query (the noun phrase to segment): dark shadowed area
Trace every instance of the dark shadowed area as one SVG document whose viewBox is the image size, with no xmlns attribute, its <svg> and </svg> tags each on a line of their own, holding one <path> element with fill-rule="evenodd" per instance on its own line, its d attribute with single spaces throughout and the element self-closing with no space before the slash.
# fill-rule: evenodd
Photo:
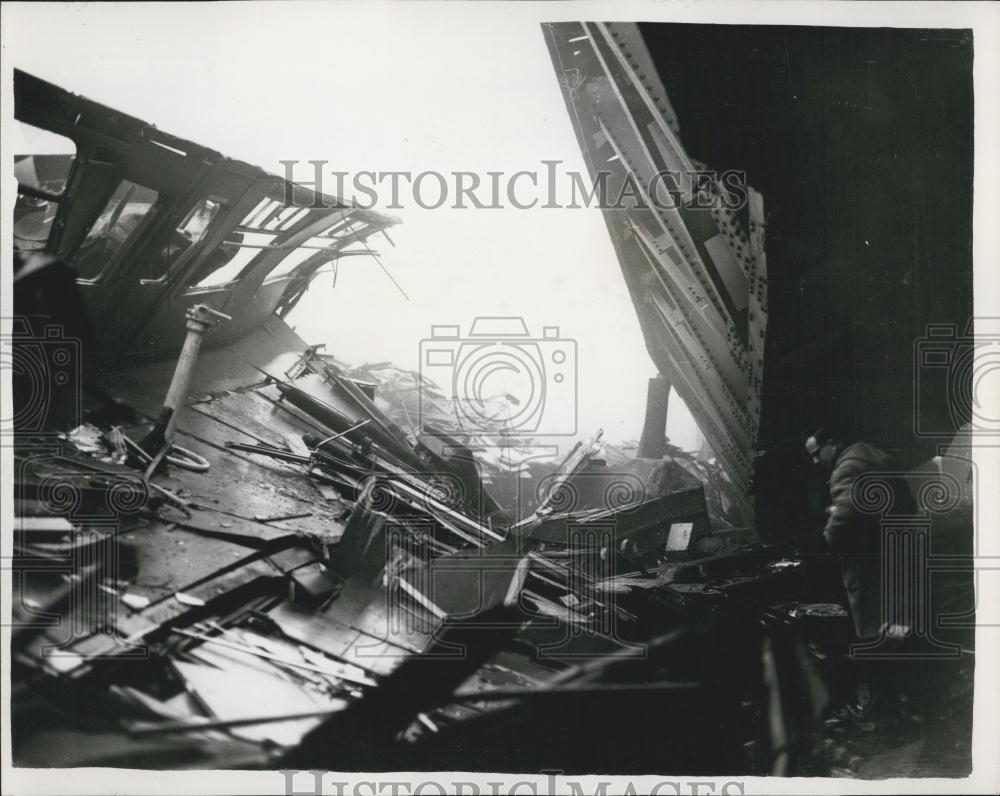
<svg viewBox="0 0 1000 796">
<path fill-rule="evenodd" d="M 745 169 L 749 183 L 764 194 L 768 228 L 769 319 L 756 490 L 761 534 L 777 539 L 800 536 L 806 509 L 806 463 L 799 453 L 800 433 L 811 424 L 825 423 L 902 452 L 904 461 L 915 463 L 934 455 L 933 440 L 917 440 L 914 428 L 955 428 L 942 383 L 948 373 L 914 369 L 915 350 L 930 324 L 953 324 L 962 336 L 972 315 L 973 44 L 971 31 L 651 24 L 641 29 L 681 123 L 681 137 L 692 156 L 718 170 Z M 920 414 L 914 412 L 919 390 Z"/>
</svg>

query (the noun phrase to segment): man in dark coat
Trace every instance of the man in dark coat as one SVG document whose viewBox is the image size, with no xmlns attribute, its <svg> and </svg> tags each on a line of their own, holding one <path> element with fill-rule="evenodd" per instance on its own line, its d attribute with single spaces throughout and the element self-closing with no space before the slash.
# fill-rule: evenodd
<svg viewBox="0 0 1000 796">
<path fill-rule="evenodd" d="M 879 514 L 861 512 L 853 492 L 856 480 L 867 474 L 884 474 L 891 495 L 894 461 L 888 453 L 866 442 L 847 444 L 819 428 L 805 439 L 806 451 L 817 466 L 829 473 L 830 504 L 827 509 L 828 516 L 823 535 L 831 549 L 838 554 L 841 560 L 843 579 L 857 635 L 861 640 L 871 640 L 880 636 L 884 624 L 892 619 L 884 614 L 882 599 L 882 538 Z"/>
<path fill-rule="evenodd" d="M 899 478 L 895 461 L 890 454 L 867 442 L 846 443 L 843 438 L 819 428 L 805 438 L 805 448 L 814 463 L 829 474 L 830 503 L 823 534 L 829 546 L 840 558 L 843 581 L 858 641 L 873 650 L 888 640 L 893 647 L 895 623 L 908 614 L 907 606 L 891 601 L 907 599 L 905 595 L 889 588 L 886 579 L 887 564 L 883 536 L 882 520 L 885 513 L 910 513 L 909 492 Z M 900 690 L 905 673 L 895 660 L 874 657 L 860 660 L 857 702 L 847 709 L 860 719 L 899 719 Z M 865 486 L 875 487 L 874 494 L 866 494 Z M 871 483 L 857 483 L 863 477 Z"/>
</svg>

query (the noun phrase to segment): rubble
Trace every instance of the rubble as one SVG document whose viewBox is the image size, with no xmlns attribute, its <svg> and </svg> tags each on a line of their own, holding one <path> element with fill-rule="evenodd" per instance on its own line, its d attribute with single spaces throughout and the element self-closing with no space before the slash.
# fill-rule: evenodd
<svg viewBox="0 0 1000 796">
<path fill-rule="evenodd" d="M 832 602 L 828 561 L 795 557 L 789 549 L 731 542 L 725 555 L 705 556 L 707 547 L 749 523 L 727 468 L 663 444 L 661 458 L 640 458 L 595 436 L 557 461 L 540 461 L 529 438 L 510 434 L 505 396 L 495 397 L 483 428 L 464 429 L 452 398 L 418 374 L 382 362 L 353 368 L 301 340 L 282 319 L 317 271 L 395 220 L 306 190 L 17 72 L 17 117 L 73 139 L 81 156 L 103 151 L 129 179 L 164 180 L 147 188 L 174 205 L 170 224 L 140 224 L 151 203 L 118 199 L 130 212 L 101 245 L 109 251 L 128 243 L 149 258 L 110 254 L 114 278 L 105 278 L 88 232 L 118 187 L 88 191 L 83 177 L 103 161 L 82 156 L 66 188 L 75 194 L 48 243 L 54 253 L 93 271 L 83 302 L 88 315 L 103 318 L 93 346 L 102 390 L 67 412 L 96 419 L 64 434 L 49 414 L 15 439 L 16 560 L 24 577 L 12 648 L 14 758 L 22 765 L 273 767 L 497 770 L 554 765 L 566 771 L 618 770 L 699 773 L 768 773 L 786 750 L 764 726 L 764 716 L 783 713 L 790 674 L 812 665 L 787 651 L 803 622 L 838 622 L 840 614 L 806 606 Z M 185 329 L 224 312 L 227 319 L 209 336 L 185 343 Z M 52 752 L 66 737 L 78 740 L 72 758 Z M 217 219 L 210 232 L 191 225 L 201 211 Z M 134 413 L 108 422 L 108 399 Z M 24 215 L 33 237 L 41 219 Z M 252 234 L 270 242 L 248 249 Z"/>
</svg>

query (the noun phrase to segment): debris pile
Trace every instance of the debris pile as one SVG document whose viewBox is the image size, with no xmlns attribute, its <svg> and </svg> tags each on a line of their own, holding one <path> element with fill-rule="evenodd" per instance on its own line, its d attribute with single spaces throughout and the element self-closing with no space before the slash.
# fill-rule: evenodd
<svg viewBox="0 0 1000 796">
<path fill-rule="evenodd" d="M 11 646 L 13 759 L 19 766 L 60 766 L 538 771 L 726 774 L 800 771 L 828 695 L 813 670 L 846 660 L 850 630 L 841 612 L 808 608 L 839 601 L 839 574 L 829 557 L 804 558 L 787 548 L 742 542 L 739 491 L 717 465 L 673 450 L 663 459 L 637 458 L 604 443 L 600 431 L 556 461 L 539 457 L 533 440 L 508 433 L 509 397 L 488 401 L 473 432 L 458 422 L 465 409 L 418 375 L 383 363 L 352 369 L 301 340 L 283 319 L 319 271 L 346 256 L 375 256 L 366 241 L 395 220 L 304 189 L 19 72 L 14 82 L 18 120 L 71 139 L 79 155 L 62 184 L 20 185 L 16 217 L 31 220 L 16 271 L 14 360 L 14 604 Z"/>
<path fill-rule="evenodd" d="M 18 556 L 39 571 L 69 562 L 65 573 L 30 578 L 21 611 L 59 621 L 24 622 L 15 635 L 15 668 L 31 687 L 29 700 L 16 715 L 16 752 L 24 762 L 41 760 L 81 719 L 66 715 L 58 700 L 68 687 L 88 694 L 87 727 L 101 726 L 105 742 L 75 763 L 147 765 L 165 755 L 212 766 L 293 764 L 365 768 L 378 752 L 410 768 L 459 766 L 453 743 L 466 732 L 483 735 L 479 765 L 517 767 L 486 740 L 502 726 L 536 723 L 538 711 L 594 701 L 610 720 L 637 698 L 677 710 L 697 697 L 707 719 L 682 740 L 685 749 L 709 742 L 711 722 L 741 719 L 724 755 L 704 756 L 701 766 L 751 765 L 743 745 L 762 742 L 753 725 L 761 631 L 744 620 L 759 605 L 800 599 L 810 591 L 802 566 L 780 566 L 788 550 L 755 546 L 727 557 L 698 559 L 698 544 L 713 535 L 701 482 L 677 461 L 629 459 L 612 468 L 600 433 L 573 448 L 553 471 L 539 479 L 532 508 L 514 515 L 498 507 L 481 480 L 468 447 L 444 433 L 414 434 L 379 408 L 379 393 L 304 345 L 282 374 L 244 365 L 249 384 L 213 392 L 210 366 L 178 419 L 177 441 L 210 464 L 207 470 L 166 463 L 144 482 L 141 469 L 116 458 L 116 441 L 141 439 L 154 424 L 153 396 L 142 399 L 147 419 L 133 426 L 79 429 L 42 454 L 35 445 L 18 448 Z M 140 370 L 124 374 L 115 386 L 138 398 L 151 375 Z M 696 662 L 718 643 L 728 652 L 713 671 Z M 233 361 L 231 347 L 205 353 L 216 364 Z M 665 662 L 648 650 L 671 650 Z M 146 367 L 169 372 L 169 362 Z"/>
</svg>

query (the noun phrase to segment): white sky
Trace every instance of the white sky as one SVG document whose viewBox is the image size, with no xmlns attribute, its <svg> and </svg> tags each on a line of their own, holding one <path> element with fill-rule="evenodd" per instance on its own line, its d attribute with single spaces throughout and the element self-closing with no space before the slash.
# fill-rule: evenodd
<svg viewBox="0 0 1000 796">
<path fill-rule="evenodd" d="M 313 178 L 309 159 L 328 160 L 330 170 L 495 171 L 541 170 L 543 159 L 564 160 L 563 169 L 586 172 L 540 27 L 520 15 L 492 16 L 489 25 L 461 8 L 445 21 L 414 6 L 351 5 L 349 25 L 339 3 L 253 5 L 222 3 L 205 5 L 21 4 L 6 6 L 4 38 L 7 63 L 154 124 L 160 128 L 281 174 L 280 160 L 301 159 L 301 180 Z M 289 320 L 309 343 L 326 342 L 327 351 L 348 362 L 391 360 L 402 367 L 417 368 L 419 344 L 433 324 L 460 323 L 464 332 L 475 316 L 522 315 L 532 333 L 553 325 L 578 344 L 579 429 L 588 435 L 600 427 L 611 442 L 640 436 L 648 378 L 655 373 L 599 209 L 422 209 L 404 197 L 405 209 L 389 211 L 404 222 L 390 231 L 396 248 L 380 237 L 370 242 L 409 296 L 406 300 L 369 257 L 343 260 L 335 290 L 330 276 L 319 278 Z M 696 444 L 688 415 L 671 413 L 670 435 L 682 446 Z"/>
</svg>

